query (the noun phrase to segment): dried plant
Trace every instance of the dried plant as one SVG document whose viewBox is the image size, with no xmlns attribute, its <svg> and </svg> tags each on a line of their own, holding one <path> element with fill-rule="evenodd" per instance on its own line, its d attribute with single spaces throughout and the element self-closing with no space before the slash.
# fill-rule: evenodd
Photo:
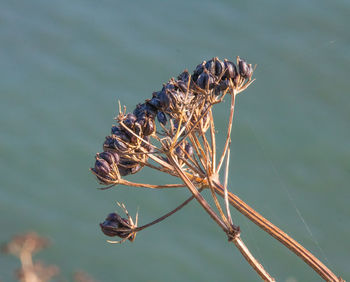
<svg viewBox="0 0 350 282">
<path fill-rule="evenodd" d="M 33 255 L 45 248 L 49 247 L 49 242 L 47 238 L 39 236 L 36 232 L 27 232 L 27 233 L 16 235 L 7 243 L 2 245 L 1 251 L 7 254 L 11 254 L 19 258 L 22 267 L 15 271 L 16 278 L 20 281 L 25 282 L 40 282 L 51 281 L 52 278 L 58 275 L 60 271 L 58 267 L 54 265 L 47 265 L 42 262 L 33 260 Z M 92 278 L 89 274 L 80 270 L 74 273 L 73 281 L 82 282 L 95 282 L 96 280 Z M 58 280 L 62 280 L 62 276 L 61 278 Z"/>
<path fill-rule="evenodd" d="M 193 195 L 174 210 L 154 221 L 141 227 L 137 227 L 137 215 L 134 223 L 123 204 L 119 204 L 126 214 L 126 219 L 115 213 L 110 214 L 100 226 L 106 236 L 121 237 L 122 241 L 108 241 L 112 243 L 120 243 L 128 240 L 135 241 L 136 233 L 164 219 L 181 208 L 194 198 L 199 202 L 204 209 L 226 234 L 229 241 L 234 243 L 244 257 L 264 281 L 275 281 L 253 256 L 243 242 L 239 227 L 233 223 L 230 211 L 230 205 L 232 206 L 299 256 L 323 278 L 329 281 L 342 281 L 314 256 L 298 243 L 254 210 L 234 194 L 227 189 L 230 154 L 231 132 L 236 96 L 247 88 L 253 81 L 252 76 L 254 67 L 238 57 L 236 64 L 227 60 L 222 61 L 217 58 L 201 62 L 191 74 L 186 70 L 177 77 L 164 84 L 161 90 L 153 93 L 151 99 L 147 99 L 144 103 L 138 104 L 132 113 L 126 113 L 126 109 L 119 106 L 119 113 L 116 118 L 117 124 L 112 127 L 111 135 L 107 136 L 103 145 L 103 152 L 96 154 L 95 165 L 91 170 L 96 176 L 100 183 L 106 186 L 100 189 L 108 189 L 119 184 L 135 187 L 143 187 L 153 189 L 158 189 L 187 187 Z M 228 94 L 231 100 L 225 144 L 221 154 L 217 152 L 215 124 L 212 111 L 214 105 L 221 102 Z M 181 183 L 161 185 L 131 182 L 122 177 L 139 172 L 144 167 L 148 167 L 179 178 Z M 209 189 L 216 208 L 216 212 L 201 194 L 202 189 Z M 222 167 L 224 170 L 223 185 L 220 180 L 220 174 Z M 217 194 L 224 199 L 224 205 L 220 204 Z"/>
<path fill-rule="evenodd" d="M 38 235 L 34 232 L 30 232 L 20 235 L 14 236 L 11 241 L 3 246 L 1 250 L 5 253 L 8 253 L 18 257 L 21 262 L 21 268 L 16 271 L 16 275 L 19 280 L 25 282 L 39 282 L 50 281 L 52 277 L 56 276 L 59 272 L 59 268 L 57 266 L 51 265 L 48 266 L 41 262 L 36 261 L 34 262 L 32 258 L 34 254 L 42 249 L 47 247 L 49 243 L 47 239 Z"/>
</svg>

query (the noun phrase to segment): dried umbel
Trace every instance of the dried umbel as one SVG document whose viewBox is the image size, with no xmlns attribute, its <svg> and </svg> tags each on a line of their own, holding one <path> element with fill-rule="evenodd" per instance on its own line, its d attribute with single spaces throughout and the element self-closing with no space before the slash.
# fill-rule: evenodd
<svg viewBox="0 0 350 282">
<path fill-rule="evenodd" d="M 108 241 L 111 243 L 121 243 L 127 240 L 134 241 L 136 236 L 137 218 L 137 214 L 135 224 L 133 221 L 126 208 L 124 204 L 117 203 L 124 211 L 128 218 L 123 218 L 118 214 L 114 212 L 109 214 L 103 223 L 100 223 L 100 227 L 103 233 L 107 236 L 114 237 L 119 237 L 123 239 L 120 241 Z"/>
<path fill-rule="evenodd" d="M 192 194 L 190 198 L 172 211 L 152 222 L 141 227 L 137 227 L 137 216 L 135 225 L 127 212 L 125 206 L 121 206 L 128 217 L 124 219 L 116 213 L 109 214 L 105 221 L 100 225 L 103 232 L 106 236 L 120 237 L 122 241 L 108 241 L 115 243 L 134 240 L 137 232 L 164 219 L 186 205 L 190 200 L 195 199 L 200 203 L 203 208 L 227 235 L 229 241 L 233 243 L 264 281 L 275 281 L 253 256 L 243 242 L 240 235 L 240 228 L 233 223 L 230 211 L 230 204 L 265 231 L 278 240 L 299 256 L 324 278 L 331 281 L 340 281 L 331 271 L 309 252 L 294 240 L 259 214 L 234 194 L 227 190 L 230 153 L 231 134 L 236 95 L 243 91 L 252 83 L 253 67 L 244 60 L 238 57 L 236 63 L 225 59 L 223 61 L 215 57 L 197 65 L 192 73 L 186 70 L 163 85 L 161 89 L 152 93 L 151 97 L 138 105 L 133 111 L 128 113 L 119 104 L 119 113 L 116 119 L 117 124 L 112 127 L 111 134 L 106 137 L 103 146 L 103 152 L 96 155 L 95 166 L 91 169 L 101 184 L 106 185 L 105 189 L 121 184 L 133 187 L 142 187 L 154 189 L 187 187 Z M 231 101 L 228 113 L 228 124 L 225 145 L 220 155 L 217 151 L 216 144 L 216 133 L 213 115 L 213 106 L 223 101 L 228 94 Z M 181 183 L 161 185 L 157 184 L 137 183 L 126 180 L 124 176 L 136 173 L 144 167 L 148 167 L 176 177 L 181 181 Z M 202 189 L 209 189 L 217 211 L 205 200 L 201 194 Z M 224 168 L 224 183 L 220 183 L 220 170 Z M 220 204 L 217 198 L 219 194 L 224 200 L 224 205 Z"/>
<path fill-rule="evenodd" d="M 183 137 L 191 131 L 205 133 L 210 126 L 211 107 L 215 104 L 221 102 L 230 88 L 232 92 L 240 93 L 251 83 L 252 66 L 247 64 L 238 58 L 236 62 L 244 67 L 244 72 L 238 72 L 235 64 L 227 60 L 221 61 L 217 57 L 208 61 L 204 61 L 195 68 L 192 75 L 186 70 L 179 75 L 177 79 L 173 78 L 163 85 L 162 89 L 153 93 L 151 98 L 142 103 L 137 105 L 132 113 L 127 113 L 120 111 L 116 119 L 118 123 L 111 128 L 111 135 L 106 137 L 103 146 L 104 152 L 96 154 L 95 167 L 91 169 L 101 183 L 105 185 L 113 185 L 126 183 L 122 180 L 123 176 L 136 173 L 146 166 L 150 166 L 148 159 L 151 153 L 155 158 L 162 160 L 168 160 L 165 152 Z M 191 161 L 194 150 L 191 139 L 177 144 L 177 148 L 173 148 L 178 161 L 183 165 L 187 162 L 182 159 Z M 174 174 L 174 171 L 170 171 L 163 165 L 159 169 Z M 161 147 L 153 145 L 156 141 Z M 106 153 L 114 154 L 108 156 Z"/>
</svg>

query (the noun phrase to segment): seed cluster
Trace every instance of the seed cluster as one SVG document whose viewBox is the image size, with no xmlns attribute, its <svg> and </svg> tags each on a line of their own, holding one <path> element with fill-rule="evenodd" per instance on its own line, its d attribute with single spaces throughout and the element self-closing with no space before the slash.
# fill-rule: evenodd
<svg viewBox="0 0 350 282">
<path fill-rule="evenodd" d="M 96 154 L 95 165 L 91 170 L 102 184 L 107 185 L 116 184 L 124 176 L 137 173 L 146 165 L 150 154 L 156 153 L 160 155 L 162 151 L 153 145 L 155 141 L 165 144 L 164 140 L 169 140 L 169 147 L 174 137 L 178 137 L 181 125 L 187 124 L 186 129 L 180 132 L 182 137 L 189 129 L 205 131 L 210 127 L 209 110 L 211 106 L 222 101 L 223 97 L 229 89 L 241 88 L 252 80 L 253 67 L 238 57 L 237 64 L 227 60 L 222 61 L 217 58 L 201 62 L 191 74 L 185 69 L 176 79 L 172 78 L 163 86 L 161 90 L 153 93 L 152 98 L 148 99 L 142 104 L 138 104 L 132 113 L 120 112 L 116 119 L 118 123 L 112 127 L 110 135 L 106 137 L 103 146 L 103 152 Z M 192 156 L 194 149 L 188 141 L 185 140 L 175 148 L 175 155 L 180 163 Z M 166 156 L 159 156 L 163 161 L 167 162 Z M 156 130 L 158 125 L 160 130 Z"/>
<path fill-rule="evenodd" d="M 100 224 L 101 229 L 105 235 L 112 237 L 117 236 L 121 238 L 125 238 L 129 236 L 130 234 L 130 223 L 128 219 L 124 218 L 122 218 L 119 214 L 115 213 L 110 213 L 107 217 L 104 222 Z M 124 229 L 122 228 L 126 229 L 124 231 L 120 231 L 120 229 Z M 134 238 L 132 237 L 128 239 L 132 240 Z"/>
</svg>

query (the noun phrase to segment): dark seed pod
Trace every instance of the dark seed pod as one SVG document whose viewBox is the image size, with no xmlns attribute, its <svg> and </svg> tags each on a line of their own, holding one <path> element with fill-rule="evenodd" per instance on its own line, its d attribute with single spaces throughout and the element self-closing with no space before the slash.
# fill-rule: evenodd
<svg viewBox="0 0 350 282">
<path fill-rule="evenodd" d="M 216 76 L 218 76 L 222 75 L 223 71 L 224 73 L 225 67 L 224 63 L 217 58 L 216 57 L 215 66 L 215 70 Z"/>
<path fill-rule="evenodd" d="M 117 236 L 121 238 L 126 238 L 131 232 L 130 226 L 130 222 L 126 219 L 122 217 L 115 213 L 110 213 L 107 217 L 103 223 L 100 223 L 100 227 L 102 232 L 107 236 L 113 237 Z M 130 231 L 121 231 L 117 229 L 130 229 Z"/>
<path fill-rule="evenodd" d="M 188 142 L 185 146 L 185 150 L 190 157 L 192 157 L 192 156 L 194 152 L 193 146 L 189 143 Z"/>
<path fill-rule="evenodd" d="M 183 98 L 185 95 L 184 93 L 178 90 L 174 90 L 167 92 L 167 93 L 169 97 L 171 102 L 169 103 L 175 108 L 177 108 L 181 102 Z"/>
<path fill-rule="evenodd" d="M 126 176 L 131 174 L 131 168 L 126 168 L 122 166 L 118 166 L 118 169 L 121 176 Z"/>
<path fill-rule="evenodd" d="M 108 176 L 100 176 L 98 175 L 96 170 L 93 167 L 91 170 L 96 173 L 96 176 L 99 181 L 103 184 L 105 185 L 109 185 L 112 183 L 109 181 L 113 181 L 113 179 L 107 175 Z"/>
<path fill-rule="evenodd" d="M 205 90 L 208 85 L 209 89 L 212 88 L 213 85 L 215 81 L 213 75 L 212 75 L 206 71 L 205 71 L 198 77 L 197 82 L 196 82 L 199 87 Z"/>
<path fill-rule="evenodd" d="M 180 157 L 184 157 L 184 155 L 185 155 L 183 150 L 182 147 L 183 144 L 182 144 L 178 146 L 177 146 L 175 150 L 175 154 Z"/>
<path fill-rule="evenodd" d="M 167 118 L 164 112 L 159 111 L 157 115 L 157 118 L 159 122 L 165 126 L 167 123 Z"/>
<path fill-rule="evenodd" d="M 140 115 L 145 114 L 148 116 L 155 116 L 157 112 L 157 108 L 156 108 L 152 105 L 148 103 L 144 103 L 142 104 L 138 104 L 133 112 L 133 113 L 137 118 L 138 120 Z"/>
<path fill-rule="evenodd" d="M 213 75 L 218 76 L 220 76 L 224 70 L 225 67 L 223 62 L 221 61 L 217 58 L 214 58 L 210 60 L 205 64 L 206 69 Z"/>
<path fill-rule="evenodd" d="M 105 139 L 105 143 L 104 141 L 103 147 L 109 148 L 110 149 L 114 149 L 114 138 L 111 136 L 106 136 Z"/>
<path fill-rule="evenodd" d="M 170 107 L 170 101 L 171 103 L 169 95 L 166 91 L 162 91 L 158 93 L 158 98 L 160 102 L 161 108 L 164 109 L 168 109 L 169 105 Z"/>
<path fill-rule="evenodd" d="M 246 74 L 246 76 L 249 80 L 250 79 L 253 73 L 253 68 L 251 64 L 248 65 L 248 70 Z"/>
<path fill-rule="evenodd" d="M 95 172 L 99 175 L 103 177 L 107 176 L 110 171 L 110 167 L 108 163 L 108 162 L 103 159 L 97 159 L 94 166 Z"/>
<path fill-rule="evenodd" d="M 222 92 L 226 90 L 227 88 L 228 90 L 229 84 L 229 80 L 227 79 L 225 80 L 221 80 L 219 84 L 219 86 L 218 84 L 215 88 L 215 94 L 218 95 Z"/>
<path fill-rule="evenodd" d="M 122 158 L 121 157 L 120 163 L 118 166 L 119 172 L 121 176 L 125 176 L 130 174 L 134 174 L 141 170 L 142 168 L 142 166 L 138 163 L 137 162 Z"/>
<path fill-rule="evenodd" d="M 121 130 L 119 127 L 120 126 L 113 125 L 111 129 L 111 134 L 115 135 L 119 135 Z"/>
<path fill-rule="evenodd" d="M 136 128 L 139 124 L 142 128 L 146 122 L 146 121 L 148 118 L 146 114 L 147 113 L 143 113 L 139 115 L 135 124 L 135 126 Z"/>
<path fill-rule="evenodd" d="M 134 114 L 130 113 L 129 112 L 126 116 L 126 117 L 123 122 L 125 126 L 126 125 L 129 128 L 133 128 L 135 121 L 136 123 L 137 118 Z"/>
<path fill-rule="evenodd" d="M 192 77 L 193 81 L 197 81 L 198 77 L 202 74 L 205 69 L 205 65 L 206 61 L 203 61 L 201 64 L 197 65 L 193 72 Z"/>
<path fill-rule="evenodd" d="M 98 154 L 98 157 L 108 162 L 109 165 L 112 165 L 113 163 L 118 164 L 119 162 L 119 155 L 115 152 L 103 152 Z"/>
<path fill-rule="evenodd" d="M 183 82 L 185 81 L 179 80 L 178 82 L 178 86 L 181 91 L 185 93 L 187 92 L 187 83 Z"/>
<path fill-rule="evenodd" d="M 195 80 L 194 79 L 194 77 L 190 75 L 190 74 L 186 69 L 185 71 L 181 73 L 178 77 L 178 82 L 177 80 L 178 86 L 178 87 L 183 93 L 187 93 L 188 89 L 187 89 L 189 84 L 189 88 L 192 89 L 194 88 L 194 81 L 195 81 L 198 77 L 198 74 L 195 78 Z"/>
<path fill-rule="evenodd" d="M 153 149 L 149 144 L 142 141 L 141 146 L 149 152 L 152 152 L 153 150 Z M 148 136 L 144 136 L 144 137 L 143 139 L 148 142 L 150 142 L 150 137 Z"/>
<path fill-rule="evenodd" d="M 148 104 L 146 102 L 146 112 L 147 116 L 153 117 L 154 118 L 156 116 L 158 109 L 153 106 L 154 105 Z"/>
<path fill-rule="evenodd" d="M 196 82 L 199 87 L 203 89 L 205 89 L 208 82 L 208 74 L 206 73 L 202 73 L 198 78 Z"/>
<path fill-rule="evenodd" d="M 167 90 L 172 91 L 170 90 L 175 90 L 176 87 L 175 86 L 173 81 L 169 81 L 168 83 L 164 84 L 164 87 L 163 85 L 162 91 L 166 91 Z"/>
<path fill-rule="evenodd" d="M 116 149 L 121 152 L 124 152 L 128 150 L 128 146 L 121 140 L 116 139 L 118 138 L 112 137 L 113 141 L 111 142 L 114 142 L 110 144 L 111 146 L 110 148 Z"/>
<path fill-rule="evenodd" d="M 142 166 L 138 164 L 137 165 L 131 168 L 131 174 L 134 174 L 138 172 L 142 169 Z"/>
<path fill-rule="evenodd" d="M 159 99 L 156 97 L 154 97 L 148 101 L 146 102 L 151 105 L 157 109 L 161 108 L 161 104 Z"/>
<path fill-rule="evenodd" d="M 204 60 L 201 64 L 197 65 L 193 73 L 193 77 L 194 81 L 196 81 L 198 77 L 202 74 L 205 69 L 205 65 L 206 63 Z"/>
<path fill-rule="evenodd" d="M 214 58 L 206 62 L 205 67 L 208 71 L 210 73 L 214 75 L 215 75 L 215 60 Z"/>
<path fill-rule="evenodd" d="M 120 175 L 122 176 L 126 176 L 132 174 L 134 174 L 140 171 L 143 168 L 139 165 L 137 165 L 134 167 L 127 168 L 123 167 L 118 167 Z"/>
<path fill-rule="evenodd" d="M 134 110 L 133 113 L 138 119 L 140 115 L 145 113 L 145 109 L 144 104 L 138 104 Z"/>
<path fill-rule="evenodd" d="M 155 124 L 154 120 L 151 118 L 147 118 L 146 122 L 143 127 L 143 134 L 147 136 L 152 134 L 155 130 L 156 127 Z"/>
<path fill-rule="evenodd" d="M 120 128 L 119 124 L 118 126 L 112 126 L 111 131 L 112 135 L 114 135 L 116 136 L 125 142 L 128 143 L 131 141 L 130 138 L 130 133 L 126 131 L 125 130 L 124 128 Z"/>
<path fill-rule="evenodd" d="M 238 69 L 239 67 L 239 72 L 242 77 L 246 78 L 249 71 L 249 67 L 247 63 L 244 60 L 240 59 L 239 58 Z"/>
<path fill-rule="evenodd" d="M 139 136 L 142 130 L 142 125 L 138 122 L 140 121 L 136 121 L 134 125 L 134 133 Z"/>
<path fill-rule="evenodd" d="M 128 161 L 127 159 L 123 158 L 121 158 L 118 167 L 119 172 L 121 176 L 126 176 L 130 174 L 131 174 L 131 169 L 132 165 L 135 165 L 135 162 Z"/>
<path fill-rule="evenodd" d="M 224 61 L 225 73 L 222 78 L 224 79 L 228 78 L 233 79 L 237 74 L 237 70 L 235 64 L 233 62 L 226 60 Z"/>
<path fill-rule="evenodd" d="M 187 69 L 185 70 L 178 76 L 178 80 L 182 81 L 187 84 L 190 77 L 190 75 Z"/>
<path fill-rule="evenodd" d="M 233 80 L 233 83 L 236 87 L 238 85 L 240 78 L 240 76 L 238 75 L 236 75 Z"/>
<path fill-rule="evenodd" d="M 209 89 L 212 89 L 215 85 L 215 79 L 213 75 L 209 74 L 208 82 L 209 86 Z"/>
</svg>

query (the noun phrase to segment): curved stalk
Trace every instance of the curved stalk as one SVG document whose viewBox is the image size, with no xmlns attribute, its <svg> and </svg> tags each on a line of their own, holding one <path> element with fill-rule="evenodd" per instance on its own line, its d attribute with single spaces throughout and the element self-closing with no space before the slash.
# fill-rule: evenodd
<svg viewBox="0 0 350 282">
<path fill-rule="evenodd" d="M 205 199 L 204 199 L 195 186 L 181 169 L 177 163 L 175 159 L 173 159 L 171 153 L 167 156 L 173 165 L 180 178 L 181 178 L 193 195 L 206 211 L 212 218 L 223 230 L 229 237 L 229 241 L 233 241 L 233 242 L 247 261 L 264 281 L 276 281 L 270 275 L 263 267 L 255 258 L 250 252 L 248 248 L 245 245 L 240 237 L 240 233 L 239 228 L 233 230 L 226 225 L 216 214 L 212 209 Z"/>
<path fill-rule="evenodd" d="M 263 280 L 264 281 L 274 281 L 276 280 L 272 277 L 270 275 L 263 267 L 255 258 L 251 253 L 244 243 L 239 234 L 232 239 L 232 241 L 244 257 L 252 267 L 259 275 Z"/>
<path fill-rule="evenodd" d="M 319 260 L 307 250 L 292 238 L 257 212 L 237 196 L 229 191 L 228 196 L 230 204 L 234 207 L 241 213 L 265 231 L 270 235 L 279 241 L 293 252 L 302 259 L 313 269 L 326 281 L 345 281 L 339 278 Z M 215 182 L 216 192 L 222 197 L 224 197 L 224 188 L 221 183 Z"/>
</svg>

